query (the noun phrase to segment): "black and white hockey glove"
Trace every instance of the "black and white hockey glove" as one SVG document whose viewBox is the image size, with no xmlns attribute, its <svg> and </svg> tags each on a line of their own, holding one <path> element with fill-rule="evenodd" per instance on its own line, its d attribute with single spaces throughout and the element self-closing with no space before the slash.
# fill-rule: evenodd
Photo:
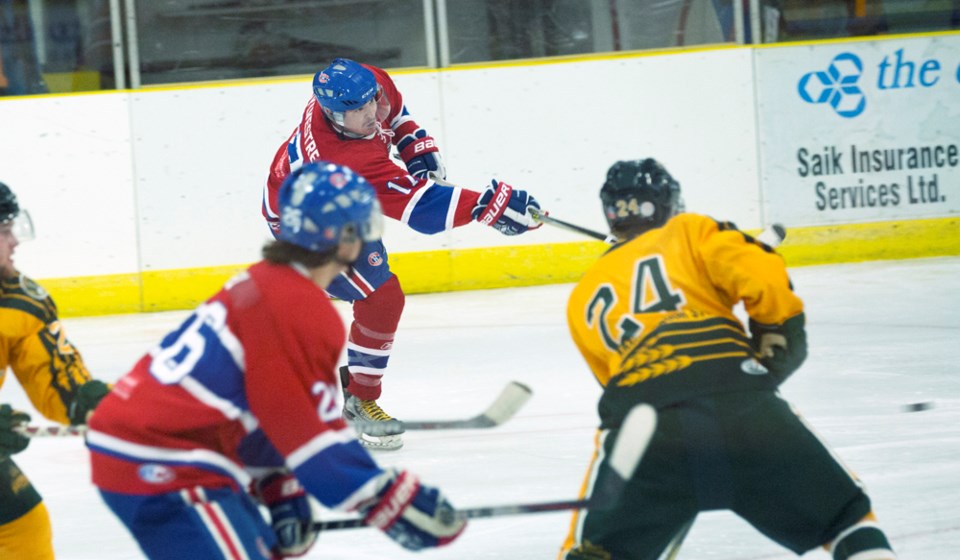
<svg viewBox="0 0 960 560">
<path fill-rule="evenodd" d="M 30 416 L 23 412 L 14 409 L 8 404 L 0 405 L 0 460 L 9 456 L 23 451 L 28 445 L 30 441 L 26 436 L 13 431 L 14 427 L 27 424 L 30 420 Z"/>
<path fill-rule="evenodd" d="M 67 414 L 71 425 L 77 425 L 86 424 L 89 416 L 99 403 L 110 392 L 110 387 L 105 383 L 98 380 L 89 380 L 79 387 L 68 407 Z"/>
<path fill-rule="evenodd" d="M 802 365 L 807 356 L 807 346 L 804 314 L 800 313 L 779 325 L 769 325 L 756 322 L 751 317 L 749 324 L 753 349 L 759 356 L 760 363 L 781 383 Z"/>
<path fill-rule="evenodd" d="M 454 509 L 437 488 L 422 485 L 416 477 L 407 471 L 388 469 L 377 480 L 378 488 L 377 497 L 358 507 L 364 517 L 366 524 L 380 529 L 400 545 L 412 551 L 441 546 L 451 543 L 463 532 L 467 520 L 457 518 Z"/>
<path fill-rule="evenodd" d="M 490 226 L 504 234 L 509 236 L 521 234 L 533 229 L 539 228 L 542 224 L 533 218 L 530 210 L 540 211 L 540 206 L 537 200 L 525 191 L 515 189 L 506 183 L 492 180 L 492 184 L 485 189 L 472 211 L 472 217 L 481 223 Z"/>
</svg>

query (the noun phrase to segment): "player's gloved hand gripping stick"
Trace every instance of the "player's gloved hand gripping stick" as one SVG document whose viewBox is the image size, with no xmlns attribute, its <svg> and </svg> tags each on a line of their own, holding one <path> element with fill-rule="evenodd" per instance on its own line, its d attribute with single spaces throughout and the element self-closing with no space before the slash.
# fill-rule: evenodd
<svg viewBox="0 0 960 560">
<path fill-rule="evenodd" d="M 532 503 L 520 503 L 452 510 L 449 514 L 458 519 L 482 518 L 543 512 L 552 512 L 575 509 L 605 509 L 614 505 L 639 464 L 656 428 L 657 417 L 655 409 L 647 404 L 638 404 L 628 413 L 621 426 L 612 450 L 610 464 L 612 469 L 599 479 L 589 498 L 585 499 Z M 362 517 L 313 523 L 313 528 L 319 531 L 370 527 L 369 515 Z"/>
</svg>

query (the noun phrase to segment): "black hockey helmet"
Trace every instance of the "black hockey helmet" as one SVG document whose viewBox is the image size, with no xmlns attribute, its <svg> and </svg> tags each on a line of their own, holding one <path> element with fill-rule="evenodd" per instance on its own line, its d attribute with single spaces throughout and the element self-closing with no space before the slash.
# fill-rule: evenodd
<svg viewBox="0 0 960 560">
<path fill-rule="evenodd" d="M 17 217 L 20 211 L 16 196 L 8 186 L 0 181 L 0 223 L 10 223 Z"/>
<path fill-rule="evenodd" d="M 659 162 L 651 158 L 616 162 L 609 168 L 606 180 L 601 189 L 600 195 L 606 219 L 612 232 L 621 231 L 637 228 L 650 229 L 662 226 L 672 216 L 682 211 L 683 207 L 680 192 L 680 185 Z"/>
</svg>

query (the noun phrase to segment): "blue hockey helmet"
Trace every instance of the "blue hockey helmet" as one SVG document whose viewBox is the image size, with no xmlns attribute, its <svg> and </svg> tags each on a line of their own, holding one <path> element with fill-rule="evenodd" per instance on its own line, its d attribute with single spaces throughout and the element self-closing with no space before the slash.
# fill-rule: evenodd
<svg viewBox="0 0 960 560">
<path fill-rule="evenodd" d="M 651 158 L 640 160 L 618 161 L 609 168 L 606 180 L 601 189 L 600 195 L 606 219 L 612 231 L 629 229 L 639 226 L 649 229 L 662 226 L 671 217 L 683 211 L 683 204 L 680 193 L 680 185 L 659 162 Z"/>
<path fill-rule="evenodd" d="M 291 173 L 281 186 L 279 191 L 280 227 L 278 238 L 311 251 L 321 253 L 336 247 L 341 242 L 351 242 L 357 239 L 367 242 L 380 239 L 383 225 L 381 208 L 373 187 L 362 177 L 347 167 L 321 161 L 304 165 Z"/>
<path fill-rule="evenodd" d="M 337 58 L 326 68 L 315 74 L 313 82 L 313 92 L 318 102 L 328 113 L 341 114 L 346 111 L 360 108 L 374 98 L 379 88 L 373 72 L 353 60 Z"/>
</svg>

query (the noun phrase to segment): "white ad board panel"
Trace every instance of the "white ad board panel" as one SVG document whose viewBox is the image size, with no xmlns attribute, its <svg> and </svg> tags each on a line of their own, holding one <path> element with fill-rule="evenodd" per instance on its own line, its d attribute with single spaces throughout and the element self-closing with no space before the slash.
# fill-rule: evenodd
<svg viewBox="0 0 960 560">
<path fill-rule="evenodd" d="M 125 92 L 104 94 L 4 99 L 0 105 L 0 179 L 15 192 L 22 207 L 28 209 L 36 228 L 36 239 L 20 246 L 16 254 L 18 268 L 34 278 L 51 278 L 135 273 L 139 271 L 137 225 L 134 206 L 133 167 L 128 107 L 129 99 Z"/>
<path fill-rule="evenodd" d="M 848 223 L 946 216 L 960 212 L 960 35 L 941 36 L 761 49 L 756 52 L 761 180 L 766 220 L 795 226 Z"/>
</svg>

